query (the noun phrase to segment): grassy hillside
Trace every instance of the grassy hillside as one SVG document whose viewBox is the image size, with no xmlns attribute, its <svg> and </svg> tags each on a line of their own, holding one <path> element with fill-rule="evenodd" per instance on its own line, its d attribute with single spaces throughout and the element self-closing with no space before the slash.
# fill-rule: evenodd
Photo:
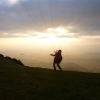
<svg viewBox="0 0 100 100">
<path fill-rule="evenodd" d="M 5 58 L 0 57 L 0 100 L 99 100 L 100 98 L 100 74 L 95 73 L 95 74 L 91 73 L 87 73 L 68 71 L 62 71 L 64 72 L 56 71 L 56 72 L 52 70 L 39 68 L 33 68 L 23 67 Z"/>
</svg>

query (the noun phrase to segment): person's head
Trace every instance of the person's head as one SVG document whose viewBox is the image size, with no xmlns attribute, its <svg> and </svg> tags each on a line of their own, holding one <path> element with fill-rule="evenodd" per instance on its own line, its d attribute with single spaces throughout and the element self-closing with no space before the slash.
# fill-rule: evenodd
<svg viewBox="0 0 100 100">
<path fill-rule="evenodd" d="M 61 53 L 63 51 L 59 50 L 57 51 Z"/>
</svg>

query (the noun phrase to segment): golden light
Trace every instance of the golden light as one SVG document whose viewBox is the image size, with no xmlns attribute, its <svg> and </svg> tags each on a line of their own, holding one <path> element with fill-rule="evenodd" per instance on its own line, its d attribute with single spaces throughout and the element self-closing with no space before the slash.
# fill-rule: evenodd
<svg viewBox="0 0 100 100">
<path fill-rule="evenodd" d="M 62 41 L 62 39 L 56 38 L 56 34 L 50 34 L 46 33 L 48 34 L 44 33 L 41 33 L 38 39 L 39 42 L 47 44 L 54 44 Z"/>
<path fill-rule="evenodd" d="M 73 34 L 74 33 L 69 33 L 69 31 L 68 30 L 61 27 L 57 27 L 59 28 L 48 28 L 45 33 L 40 32 L 42 33 L 36 33 L 39 35 L 38 40 L 39 43 L 46 44 L 60 44 L 64 41 L 65 41 L 69 42 L 75 40 L 72 38 L 65 38 L 68 36 L 72 36 Z M 63 37 L 60 36 L 67 36 L 62 38 Z M 58 37 L 57 38 L 57 36 L 58 36 Z"/>
<path fill-rule="evenodd" d="M 56 28 L 55 31 L 61 34 L 64 34 L 68 32 L 68 31 L 62 28 Z"/>
<path fill-rule="evenodd" d="M 49 27 L 47 31 L 43 33 L 44 32 L 39 33 L 41 32 L 31 31 L 30 31 L 23 33 L 16 33 L 12 36 L 16 36 L 19 38 L 6 39 L 5 43 L 2 44 L 6 44 L 6 43 L 12 46 L 16 45 L 14 44 L 19 45 L 19 43 L 21 48 L 23 45 L 23 48 L 26 47 L 27 44 L 28 46 L 33 48 L 35 45 L 38 49 L 38 47 L 48 47 L 46 48 L 51 47 L 55 49 L 57 49 L 61 48 L 61 46 L 63 46 L 67 44 L 74 44 L 74 41 L 77 41 L 73 38 L 67 38 L 67 36 L 70 36 L 74 34 L 68 32 L 68 30 L 60 27 L 58 28 L 54 28 L 56 29 L 50 28 Z M 9 33 L 3 33 L 6 35 Z"/>
<path fill-rule="evenodd" d="M 49 33 L 60 34 L 64 34 L 68 33 L 68 30 L 65 29 L 61 27 L 59 27 L 54 29 L 52 28 L 48 28 L 47 31 Z"/>
</svg>

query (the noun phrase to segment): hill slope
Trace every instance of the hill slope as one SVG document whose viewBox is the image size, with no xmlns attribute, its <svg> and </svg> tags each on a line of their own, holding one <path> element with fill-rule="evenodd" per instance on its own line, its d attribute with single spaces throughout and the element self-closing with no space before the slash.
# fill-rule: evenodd
<svg viewBox="0 0 100 100">
<path fill-rule="evenodd" d="M 4 67 L 8 67 L 6 66 L 11 67 L 15 67 L 13 66 L 18 67 L 23 67 L 25 66 L 21 63 L 22 62 L 14 58 L 13 59 L 9 57 L 1 57 L 0 55 L 0 66 Z M 19 64 L 20 63 L 22 64 Z"/>
<path fill-rule="evenodd" d="M 64 72 L 56 71 L 56 72 L 52 70 L 39 68 L 17 67 L 21 65 L 15 64 L 14 62 L 7 60 L 9 59 L 0 58 L 0 100 L 99 100 L 100 98 L 100 74 L 94 73 L 96 74 L 91 73 L 87 73 L 68 71 L 62 71 Z"/>
</svg>

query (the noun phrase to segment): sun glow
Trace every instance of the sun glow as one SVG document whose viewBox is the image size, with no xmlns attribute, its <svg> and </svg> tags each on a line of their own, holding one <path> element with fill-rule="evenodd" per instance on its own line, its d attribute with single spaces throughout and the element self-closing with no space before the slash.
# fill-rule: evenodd
<svg viewBox="0 0 100 100">
<path fill-rule="evenodd" d="M 62 39 L 56 38 L 56 35 L 54 34 L 49 34 L 41 33 L 41 34 L 38 39 L 39 43 L 41 40 L 41 43 L 45 43 L 48 44 L 46 43 L 50 44 L 54 44 L 60 42 L 62 42 Z"/>
<path fill-rule="evenodd" d="M 53 29 L 54 28 L 49 28 L 46 30 L 50 33 L 54 33 L 58 34 L 61 33 L 59 34 L 64 34 L 68 33 L 68 30 L 64 30 L 66 29 L 60 27 Z"/>
<path fill-rule="evenodd" d="M 64 41 L 69 42 L 71 42 L 75 40 L 72 38 L 67 38 L 67 36 L 71 36 L 74 34 L 70 33 L 69 32 L 68 30 L 61 27 L 59 27 L 57 28 L 53 29 L 55 28 L 49 28 L 43 33 L 41 32 L 40 34 L 40 32 L 36 34 L 38 34 L 36 40 L 37 38 L 38 43 L 44 44 L 48 44 L 49 46 L 49 44 L 54 45 L 59 44 L 63 44 Z"/>
<path fill-rule="evenodd" d="M 42 48 L 43 47 L 48 47 L 46 48 L 51 47 L 55 49 L 58 49 L 62 47 L 63 46 L 70 44 L 70 45 L 75 43 L 76 39 L 74 38 L 70 38 L 68 37 L 67 39 L 67 34 L 69 37 L 70 33 L 68 32 L 69 31 L 63 28 L 54 28 L 56 29 L 49 28 L 46 32 L 42 33 L 44 32 L 39 32 L 33 31 L 35 32 L 31 31 L 33 32 L 30 31 L 23 34 L 24 33 L 17 33 L 13 35 L 18 36 L 18 38 L 14 38 L 10 39 L 10 37 L 8 40 L 6 39 L 5 43 L 2 44 L 8 44 L 8 43 L 12 46 L 16 45 L 14 44 L 19 45 L 19 43 L 22 48 L 22 46 L 25 47 L 27 45 L 31 47 L 36 46 L 38 49 L 38 47 Z M 4 33 L 4 35 L 8 35 L 8 33 Z"/>
</svg>

